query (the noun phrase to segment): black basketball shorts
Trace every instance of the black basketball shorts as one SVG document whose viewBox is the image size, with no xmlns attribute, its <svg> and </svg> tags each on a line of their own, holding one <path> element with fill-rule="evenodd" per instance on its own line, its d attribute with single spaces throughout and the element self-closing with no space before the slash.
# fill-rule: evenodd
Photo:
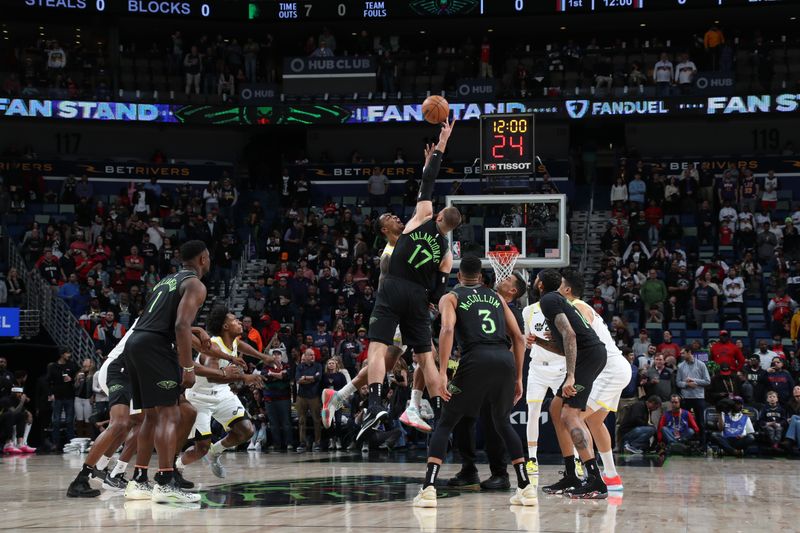
<svg viewBox="0 0 800 533">
<path fill-rule="evenodd" d="M 570 398 L 564 398 L 562 394 L 563 383 L 556 393 L 557 396 L 562 398 L 565 405 L 585 411 L 592 388 L 595 381 L 605 367 L 607 360 L 607 354 L 605 346 L 601 344 L 584 350 L 579 349 L 577 355 L 575 373 L 575 386 L 577 390 L 577 394 Z"/>
<path fill-rule="evenodd" d="M 492 412 L 510 414 L 514 404 L 514 399 L 516 376 L 516 368 L 513 354 L 506 348 L 498 346 L 492 347 L 477 347 L 463 355 L 455 374 L 448 387 L 451 397 L 446 405 L 447 409 L 462 416 L 476 418 L 479 414 L 484 403 L 488 401 L 492 406 Z"/>
<path fill-rule="evenodd" d="M 183 391 L 180 385 L 182 377 L 182 372 L 178 363 L 177 354 L 173 348 L 171 340 L 163 335 L 155 333 L 136 330 L 127 341 L 124 352 L 130 377 L 133 409 L 147 409 L 157 407 L 177 405 L 179 398 Z"/>
<path fill-rule="evenodd" d="M 108 389 L 109 407 L 117 405 L 122 405 L 129 406 L 131 401 L 131 386 L 129 376 L 125 369 L 125 359 L 123 354 L 108 364 L 106 379 L 106 385 Z"/>
<path fill-rule="evenodd" d="M 426 353 L 431 351 L 431 320 L 429 311 L 428 294 L 423 286 L 394 276 L 386 275 L 382 281 L 369 322 L 369 341 L 378 342 L 390 346 L 394 344 L 395 331 L 399 325 L 403 343 L 418 353 Z"/>
</svg>

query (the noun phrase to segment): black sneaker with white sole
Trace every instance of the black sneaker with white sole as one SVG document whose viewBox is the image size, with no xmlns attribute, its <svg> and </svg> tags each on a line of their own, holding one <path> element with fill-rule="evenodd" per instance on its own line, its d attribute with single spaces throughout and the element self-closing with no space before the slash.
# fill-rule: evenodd
<svg viewBox="0 0 800 533">
<path fill-rule="evenodd" d="M 606 485 L 600 477 L 590 476 L 588 480 L 580 486 L 573 489 L 568 489 L 564 491 L 564 495 L 574 499 L 606 499 L 608 496 L 608 490 Z"/>
<path fill-rule="evenodd" d="M 575 476 L 568 476 L 565 471 L 561 471 L 562 479 L 554 484 L 542 487 L 542 491 L 547 494 L 554 494 L 558 495 L 562 494 L 566 491 L 575 489 L 581 486 L 582 484 L 581 480 Z"/>
<path fill-rule="evenodd" d="M 73 498 L 90 498 L 99 496 L 101 494 L 101 490 L 93 489 L 89 484 L 88 477 L 79 475 L 68 487 L 67 496 Z"/>
<path fill-rule="evenodd" d="M 105 481 L 109 473 L 107 469 L 101 470 L 95 467 L 92 467 L 88 478 L 88 482 L 91 488 L 95 489 L 99 489 Z"/>
<path fill-rule="evenodd" d="M 124 476 L 124 472 L 115 476 L 107 476 L 101 487 L 106 490 L 122 492 L 126 490 L 128 484 L 128 480 Z"/>
<path fill-rule="evenodd" d="M 176 482 L 181 489 L 190 489 L 194 488 L 195 484 L 193 482 L 186 480 L 183 476 L 181 471 L 175 469 L 173 472 L 173 476 Z"/>
<path fill-rule="evenodd" d="M 356 438 L 357 441 L 361 441 L 365 434 L 376 427 L 382 420 L 388 416 L 388 411 L 381 406 L 367 409 L 367 411 L 362 422 L 362 426 Z"/>
</svg>

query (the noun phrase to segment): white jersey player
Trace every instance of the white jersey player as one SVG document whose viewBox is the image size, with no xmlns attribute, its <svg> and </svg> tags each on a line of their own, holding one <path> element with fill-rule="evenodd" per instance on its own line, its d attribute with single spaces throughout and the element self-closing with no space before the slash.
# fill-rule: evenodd
<svg viewBox="0 0 800 533">
<path fill-rule="evenodd" d="M 561 355 L 544 348 L 537 343 L 528 343 L 531 348 L 529 353 L 530 359 L 527 381 L 526 400 L 528 408 L 527 429 L 527 436 L 529 456 L 528 473 L 532 475 L 538 474 L 537 454 L 539 429 L 539 420 L 543 402 L 549 389 L 555 394 L 564 381 L 566 374 L 566 359 Z M 549 329 L 544 315 L 541 310 L 540 304 L 536 302 L 524 308 L 522 312 L 524 325 L 524 333 L 527 339 L 531 335 L 540 340 L 549 341 Z"/>
<path fill-rule="evenodd" d="M 604 344 L 607 352 L 607 362 L 604 369 L 593 383 L 586 410 L 583 415 L 590 430 L 604 466 L 603 479 L 609 490 L 623 490 L 622 480 L 615 468 L 611 443 L 611 437 L 604 422 L 609 412 L 616 412 L 622 392 L 631 380 L 631 366 L 615 343 L 603 318 L 588 304 L 574 296 L 583 292 L 583 281 L 581 273 L 573 269 L 562 270 L 563 281 L 560 291 L 581 313 Z"/>
<path fill-rule="evenodd" d="M 195 438 L 194 446 L 185 452 L 176 463 L 176 468 L 180 470 L 208 454 L 212 471 L 217 477 L 224 478 L 226 474 L 220 458 L 225 449 L 235 447 L 251 438 L 254 429 L 239 398 L 231 389 L 229 383 L 242 381 L 247 385 L 262 386 L 262 377 L 257 374 L 243 374 L 225 358 L 215 359 L 199 354 L 196 362 L 201 366 L 195 365 L 197 374 L 194 386 L 185 392 L 186 399 L 195 407 L 197 414 L 190 436 Z M 214 336 L 210 339 L 213 347 L 217 348 L 226 356 L 233 360 L 239 359 L 240 347 L 245 355 L 264 359 L 264 356 L 245 343 L 240 344 L 238 339 L 242 332 L 241 322 L 223 306 L 217 306 L 212 309 L 207 318 L 207 330 Z M 222 439 L 211 445 L 211 420 L 212 416 L 229 433 Z M 203 376 L 199 369 L 211 371 L 212 379 Z"/>
</svg>

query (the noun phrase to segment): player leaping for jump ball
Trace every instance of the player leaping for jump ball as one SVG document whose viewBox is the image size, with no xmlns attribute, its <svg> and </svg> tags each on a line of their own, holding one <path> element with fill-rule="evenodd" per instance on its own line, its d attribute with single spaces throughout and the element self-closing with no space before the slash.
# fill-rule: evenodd
<svg viewBox="0 0 800 533">
<path fill-rule="evenodd" d="M 370 319 L 368 361 L 369 406 L 357 439 L 361 438 L 389 413 L 382 404 L 383 387 L 386 371 L 386 351 L 394 342 L 395 329 L 399 326 L 403 340 L 418 356 L 429 392 L 434 391 L 432 395 L 446 397 L 446 366 L 437 373 L 431 346 L 431 321 L 428 302 L 437 303 L 445 292 L 452 264 L 452 258 L 445 235 L 460 225 L 462 216 L 455 207 L 446 207 L 434 216 L 432 199 L 435 182 L 446 146 L 456 120 L 450 123 L 443 123 L 438 142 L 424 169 L 415 214 L 408 222 L 398 240 L 389 263 L 389 269 L 378 289 L 375 306 Z"/>
<path fill-rule="evenodd" d="M 322 423 L 325 428 L 329 428 L 334 418 L 335 412 L 348 402 L 360 387 L 368 383 L 368 367 L 364 366 L 358 373 L 347 385 L 338 391 L 331 389 L 323 389 L 322 394 Z M 378 285 L 379 292 L 385 277 L 389 270 L 389 263 L 396 244 L 405 226 L 398 216 L 388 213 L 383 213 L 375 222 L 376 233 L 382 233 L 387 240 L 387 244 L 382 253 L 380 261 L 380 275 Z M 400 418 L 403 423 L 424 432 L 430 432 L 431 428 L 422 418 L 419 412 L 419 401 L 424 383 L 423 372 L 415 373 L 414 388 L 412 392 L 412 401 Z M 406 349 L 402 339 L 399 327 L 395 331 L 393 345 L 387 347 L 385 355 L 385 368 L 393 368 Z M 427 161 L 433 152 L 433 147 L 427 147 L 425 153 Z"/>
</svg>

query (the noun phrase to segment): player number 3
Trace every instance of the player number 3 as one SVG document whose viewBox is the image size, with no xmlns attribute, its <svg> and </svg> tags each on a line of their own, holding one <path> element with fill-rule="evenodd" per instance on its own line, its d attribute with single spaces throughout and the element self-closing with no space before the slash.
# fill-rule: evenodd
<svg viewBox="0 0 800 533">
<path fill-rule="evenodd" d="M 479 310 L 478 313 L 482 318 L 482 331 L 486 334 L 493 334 L 496 330 L 496 326 L 495 322 L 491 317 L 491 310 Z"/>
</svg>

